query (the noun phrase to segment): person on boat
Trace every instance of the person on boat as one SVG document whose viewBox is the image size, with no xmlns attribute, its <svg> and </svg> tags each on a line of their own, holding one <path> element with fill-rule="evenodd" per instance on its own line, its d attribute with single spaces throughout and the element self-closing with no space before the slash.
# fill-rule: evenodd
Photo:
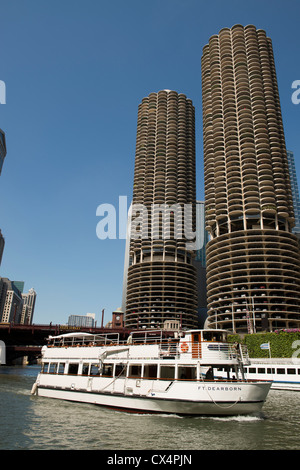
<svg viewBox="0 0 300 470">
<path fill-rule="evenodd" d="M 205 377 L 206 380 L 212 380 L 214 378 L 213 371 L 212 367 L 210 367 L 207 371 Z"/>
</svg>

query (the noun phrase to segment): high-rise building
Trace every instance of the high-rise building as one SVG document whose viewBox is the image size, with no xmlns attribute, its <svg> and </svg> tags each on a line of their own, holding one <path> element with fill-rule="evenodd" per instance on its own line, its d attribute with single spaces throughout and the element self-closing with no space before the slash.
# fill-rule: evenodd
<svg viewBox="0 0 300 470">
<path fill-rule="evenodd" d="M 205 227 L 205 203 L 202 201 L 197 201 L 196 208 L 196 215 L 197 225 L 196 223 L 198 238 L 198 245 L 196 249 L 196 255 L 195 259 L 201 263 L 201 266 L 206 267 L 206 245 L 209 240 L 208 233 Z"/>
<path fill-rule="evenodd" d="M 88 313 L 84 316 L 85 315 L 70 315 L 68 319 L 68 326 L 75 327 L 94 327 L 95 325 L 95 314 L 93 313 Z"/>
<path fill-rule="evenodd" d="M 127 287 L 127 282 L 129 263 L 130 241 L 130 232 L 131 220 L 131 216 L 132 204 L 129 209 L 127 222 L 126 239 L 125 251 L 124 262 L 123 281 L 122 296 L 122 304 L 121 309 L 123 313 L 126 311 L 126 307 Z"/>
<path fill-rule="evenodd" d="M 9 323 L 13 322 L 14 323 L 19 324 L 21 320 L 21 316 L 22 312 L 23 304 L 22 294 L 21 293 L 14 283 L 14 281 L 11 281 L 7 278 L 0 278 L 0 322 Z"/>
<path fill-rule="evenodd" d="M 195 216 L 196 192 L 195 175 L 195 113 L 192 101 L 183 94 L 168 90 L 164 90 L 153 93 L 143 99 L 138 109 L 137 133 L 131 227 L 131 235 L 128 272 L 125 327 L 152 328 L 163 327 L 166 322 L 175 320 L 184 327 L 190 328 L 197 326 L 197 301 L 196 270 L 193 264 L 193 250 L 191 246 L 192 234 L 195 230 L 196 221 Z"/>
<path fill-rule="evenodd" d="M 7 151 L 6 149 L 6 145 L 5 134 L 0 128 L 0 173 L 1 175 L 3 163 L 6 156 Z"/>
<path fill-rule="evenodd" d="M 292 231 L 295 233 L 300 234 L 300 204 L 299 191 L 296 170 L 293 152 L 287 150 L 287 154 L 289 169 L 291 184 L 292 193 L 294 210 L 295 220 L 295 225 Z"/>
<path fill-rule="evenodd" d="M 13 282 L 15 286 L 19 291 L 22 295 L 24 288 L 24 286 L 25 282 L 23 281 L 13 281 Z"/>
<path fill-rule="evenodd" d="M 196 208 L 196 216 L 197 246 L 195 251 L 195 255 L 194 264 L 196 268 L 197 272 L 197 283 L 198 305 L 198 325 L 201 329 L 205 326 L 205 322 L 207 318 L 207 300 L 206 277 L 206 245 L 208 241 L 208 234 L 205 228 L 205 203 L 202 201 L 197 201 Z"/>
<path fill-rule="evenodd" d="M 292 232 L 294 224 L 293 202 L 277 81 L 271 40 L 263 30 L 258 30 L 252 25 L 245 26 L 235 25 L 231 29 L 225 28 L 210 38 L 209 42 L 203 49 L 202 66 L 203 129 L 206 218 L 206 227 L 211 238 L 206 247 L 207 286 L 209 325 L 244 332 L 271 330 L 275 328 L 291 328 L 300 326 L 300 314 L 299 299 L 300 293 L 299 252 L 297 238 Z"/>
<path fill-rule="evenodd" d="M 0 175 L 1 175 L 3 163 L 7 153 L 6 146 L 5 134 L 0 128 Z M 0 229 L 0 265 L 1 263 L 4 249 L 5 241 Z"/>
<path fill-rule="evenodd" d="M 20 323 L 23 324 L 28 324 L 28 325 L 32 324 L 33 317 L 36 299 L 36 291 L 32 288 L 30 289 L 29 289 L 28 293 L 22 293 L 23 305 L 21 319 Z"/>
<path fill-rule="evenodd" d="M 5 241 L 5 240 L 2 234 L 1 229 L 0 230 L 0 265 L 1 263 L 4 249 Z"/>
</svg>

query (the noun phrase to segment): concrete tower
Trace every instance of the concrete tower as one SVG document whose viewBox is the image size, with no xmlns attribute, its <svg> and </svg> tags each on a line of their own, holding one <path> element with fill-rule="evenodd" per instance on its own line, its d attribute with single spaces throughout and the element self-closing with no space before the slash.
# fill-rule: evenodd
<svg viewBox="0 0 300 470">
<path fill-rule="evenodd" d="M 299 296 L 300 292 L 299 269 L 299 251 L 296 237 L 291 233 L 294 222 L 293 204 L 284 134 L 272 45 L 264 30 L 258 30 L 252 25 L 247 26 L 235 25 L 231 29 L 225 28 L 210 38 L 209 42 L 203 49 L 202 68 L 203 123 L 206 220 L 206 227 L 211 237 L 206 249 L 207 263 L 207 278 L 209 325 L 240 331 L 249 332 L 300 326 Z"/>
<path fill-rule="evenodd" d="M 197 326 L 197 299 L 196 270 L 192 263 L 193 257 L 193 248 L 191 244 L 196 223 L 195 213 L 196 197 L 195 170 L 195 116 L 193 104 L 185 95 L 168 90 L 162 90 L 143 99 L 138 109 L 137 136 L 131 226 L 131 235 L 127 284 L 126 314 L 125 327 L 154 328 L 163 327 L 166 321 L 175 321 L 188 328 Z"/>
</svg>

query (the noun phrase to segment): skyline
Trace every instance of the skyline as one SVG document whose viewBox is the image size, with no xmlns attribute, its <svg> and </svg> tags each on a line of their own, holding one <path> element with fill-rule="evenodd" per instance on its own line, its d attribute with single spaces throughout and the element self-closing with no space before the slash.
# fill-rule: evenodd
<svg viewBox="0 0 300 470">
<path fill-rule="evenodd" d="M 167 88 L 184 94 L 194 103 L 196 115 L 196 183 L 198 200 L 204 200 L 201 77 L 201 51 L 212 35 L 235 24 L 251 24 L 266 31 L 273 44 L 287 149 L 294 153 L 298 182 L 300 171 L 300 145 L 297 139 L 300 116 L 300 106 L 292 102 L 293 82 L 300 79 L 296 37 L 299 6 L 293 1 L 251 1 L 245 6 L 234 0 L 229 2 L 213 1 L 210 5 L 194 0 L 181 1 L 173 0 L 144 2 L 100 1 L 50 3 L 33 0 L 25 2 L 1 2 L 2 28 L 2 65 L 0 79 L 6 83 L 6 104 L 0 105 L 0 128 L 6 133 L 7 153 L 0 178 L 1 205 L 0 214 L 0 228 L 5 238 L 5 245 L 0 276 L 25 281 L 25 292 L 34 287 L 37 294 L 33 323 L 66 323 L 69 315 L 84 315 L 88 312 L 95 312 L 97 324 L 101 324 L 101 311 L 105 308 L 105 324 L 110 320 L 112 311 L 121 306 L 125 247 L 125 239 L 99 240 L 96 234 L 98 205 L 108 203 L 118 208 L 119 196 L 127 196 L 129 206 L 132 195 L 138 104 L 144 96 Z"/>
</svg>

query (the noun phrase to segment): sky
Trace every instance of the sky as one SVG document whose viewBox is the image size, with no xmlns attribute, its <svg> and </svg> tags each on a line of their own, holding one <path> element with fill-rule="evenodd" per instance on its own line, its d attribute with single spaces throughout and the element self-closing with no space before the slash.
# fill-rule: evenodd
<svg viewBox="0 0 300 470">
<path fill-rule="evenodd" d="M 164 89 L 171 89 L 184 94 L 193 101 L 196 112 L 196 140 L 197 198 L 204 200 L 201 90 L 201 50 L 211 37 L 225 27 L 251 24 L 266 31 L 273 44 L 287 148 L 294 152 L 297 174 L 300 175 L 300 105 L 292 103 L 292 83 L 300 78 L 299 43 L 300 0 L 109 0 L 0 0 L 0 30 L 1 56 L 0 78 L 6 85 L 6 104 L 0 104 L 0 127 L 6 133 L 7 153 L 0 178 L 0 227 L 5 238 L 5 247 L 0 270 L 0 276 L 25 282 L 25 293 L 32 287 L 38 292 L 33 323 L 66 324 L 70 315 L 96 314 L 97 325 L 101 325 L 102 313 L 105 308 L 104 323 L 111 321 L 111 313 L 121 305 L 125 247 L 125 240 L 120 238 L 101 240 L 97 237 L 96 228 L 100 218 L 96 214 L 98 206 L 109 204 L 114 206 L 118 217 L 119 196 L 126 196 L 129 206 L 132 196 L 137 116 L 138 105 L 146 95 Z"/>
</svg>

